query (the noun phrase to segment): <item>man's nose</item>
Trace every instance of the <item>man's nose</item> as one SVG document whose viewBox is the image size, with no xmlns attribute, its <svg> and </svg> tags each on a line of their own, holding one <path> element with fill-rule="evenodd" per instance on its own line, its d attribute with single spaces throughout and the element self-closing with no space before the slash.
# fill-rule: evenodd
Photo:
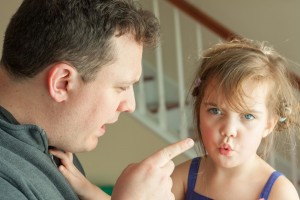
<svg viewBox="0 0 300 200">
<path fill-rule="evenodd" d="M 120 104 L 119 109 L 119 111 L 124 112 L 134 112 L 134 111 L 136 107 L 135 95 L 134 94 L 133 86 L 131 86 L 127 89 L 129 90 L 126 90 L 124 95 L 125 95 L 123 100 Z"/>
</svg>

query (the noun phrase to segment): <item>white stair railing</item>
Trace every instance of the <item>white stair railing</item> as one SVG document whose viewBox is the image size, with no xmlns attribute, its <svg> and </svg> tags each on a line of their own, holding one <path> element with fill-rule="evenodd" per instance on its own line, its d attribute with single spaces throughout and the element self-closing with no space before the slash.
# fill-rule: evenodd
<svg viewBox="0 0 300 200">
<path fill-rule="evenodd" d="M 159 45 L 157 48 L 156 52 L 156 56 L 157 74 L 158 84 L 159 104 L 158 108 L 159 118 L 159 124 L 163 130 L 167 130 L 167 116 L 166 111 L 167 113 L 166 106 L 164 80 L 163 64 L 162 47 Z M 153 0 L 153 7 L 154 13 L 159 19 L 160 14 L 159 13 L 159 9 L 158 0 Z"/>
<path fill-rule="evenodd" d="M 174 18 L 174 31 L 175 37 L 176 51 L 177 65 L 178 85 L 178 90 L 179 110 L 179 114 L 180 124 L 179 122 L 180 129 L 179 127 L 180 133 L 180 138 L 186 138 L 188 135 L 188 128 L 186 116 L 186 100 L 185 95 L 186 97 L 185 89 L 184 72 L 183 55 L 182 48 L 181 27 L 179 15 L 179 12 L 177 8 L 173 8 Z"/>
</svg>

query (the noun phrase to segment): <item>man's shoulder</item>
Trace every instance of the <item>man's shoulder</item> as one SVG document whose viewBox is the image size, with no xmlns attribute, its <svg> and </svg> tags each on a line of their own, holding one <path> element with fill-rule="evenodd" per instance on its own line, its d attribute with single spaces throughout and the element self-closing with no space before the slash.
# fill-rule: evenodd
<svg viewBox="0 0 300 200">
<path fill-rule="evenodd" d="M 7 180 L 4 178 L 0 176 L 0 188 L 1 200 L 27 200 L 27 199 L 19 189 L 18 189 L 14 186 Z"/>
</svg>

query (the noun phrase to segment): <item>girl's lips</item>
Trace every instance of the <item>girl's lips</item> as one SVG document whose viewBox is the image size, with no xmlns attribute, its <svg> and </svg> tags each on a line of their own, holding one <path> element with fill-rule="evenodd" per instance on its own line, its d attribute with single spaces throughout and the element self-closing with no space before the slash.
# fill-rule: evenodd
<svg viewBox="0 0 300 200">
<path fill-rule="evenodd" d="M 223 144 L 219 149 L 220 154 L 227 156 L 229 156 L 233 150 L 232 150 L 231 146 L 227 144 Z"/>
</svg>

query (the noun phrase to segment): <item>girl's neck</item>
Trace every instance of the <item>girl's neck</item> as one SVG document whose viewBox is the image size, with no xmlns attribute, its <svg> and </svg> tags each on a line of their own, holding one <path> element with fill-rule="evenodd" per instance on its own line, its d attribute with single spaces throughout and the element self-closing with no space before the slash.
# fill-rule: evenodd
<svg viewBox="0 0 300 200">
<path fill-rule="evenodd" d="M 215 178 L 219 179 L 219 178 L 223 179 L 224 178 L 227 180 L 234 178 L 242 177 L 245 175 L 255 171 L 257 168 L 258 170 L 262 160 L 259 156 L 255 155 L 251 158 L 247 159 L 247 161 L 237 166 L 230 168 L 226 168 L 218 165 L 208 156 L 203 159 L 203 166 L 201 171 L 211 178 Z"/>
</svg>

